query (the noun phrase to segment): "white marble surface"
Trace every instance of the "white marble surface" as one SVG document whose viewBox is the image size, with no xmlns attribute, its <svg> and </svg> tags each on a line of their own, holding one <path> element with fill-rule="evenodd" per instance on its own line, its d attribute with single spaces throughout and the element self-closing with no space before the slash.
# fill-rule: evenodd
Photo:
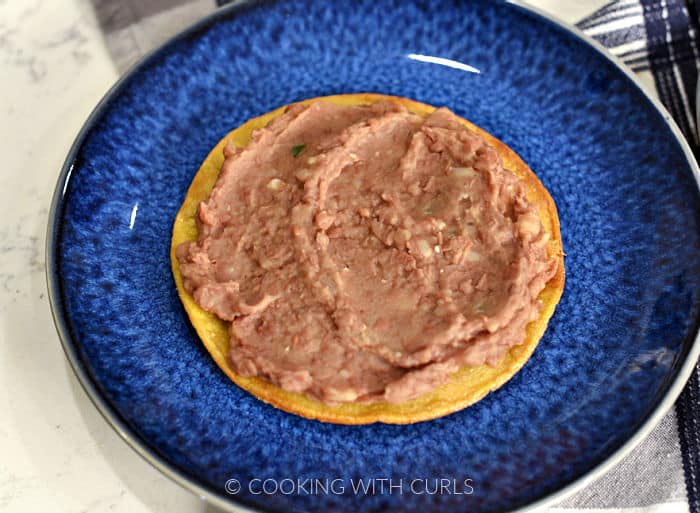
<svg viewBox="0 0 700 513">
<path fill-rule="evenodd" d="M 44 277 L 44 244 L 48 205 L 61 164 L 76 133 L 95 104 L 117 78 L 87 0 L 17 0 L 0 2 L 0 151 L 4 162 L 0 170 L 0 403 L 0 512 L 194 512 L 206 510 L 201 500 L 159 474 L 122 442 L 91 404 L 67 364 L 50 317 Z"/>
<path fill-rule="evenodd" d="M 11 513 L 37 511 L 66 512 L 182 512 L 213 511 L 203 501 L 169 481 L 134 453 L 102 419 L 77 382 L 64 357 L 49 313 L 44 276 L 44 242 L 48 207 L 59 169 L 72 141 L 87 115 L 118 76 L 104 46 L 89 0 L 0 0 L 0 152 L 4 159 L 0 172 L 0 393 L 0 511 Z M 579 0 L 542 0 L 534 2 L 568 20 L 576 20 L 583 12 Z"/>
</svg>

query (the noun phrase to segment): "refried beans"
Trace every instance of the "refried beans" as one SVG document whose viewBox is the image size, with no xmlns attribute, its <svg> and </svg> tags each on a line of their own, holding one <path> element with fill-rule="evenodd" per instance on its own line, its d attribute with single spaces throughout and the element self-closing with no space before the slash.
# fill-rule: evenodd
<svg viewBox="0 0 700 513">
<path fill-rule="evenodd" d="M 424 119 L 387 100 L 366 106 L 341 106 L 319 101 L 305 106 L 296 103 L 254 135 L 243 150 L 229 143 L 224 150 L 225 161 L 209 198 L 198 206 L 199 239 L 179 246 L 176 252 L 185 287 L 203 309 L 230 323 L 229 364 L 241 376 L 259 376 L 288 391 L 305 394 L 328 403 L 385 401 L 395 403 L 412 399 L 446 382 L 460 366 L 494 365 L 514 346 L 524 342 L 526 325 L 538 317 L 542 304 L 536 298 L 557 270 L 557 260 L 546 253 L 548 237 L 518 178 L 504 168 L 496 151 L 458 121 L 452 112 L 442 107 Z"/>
</svg>

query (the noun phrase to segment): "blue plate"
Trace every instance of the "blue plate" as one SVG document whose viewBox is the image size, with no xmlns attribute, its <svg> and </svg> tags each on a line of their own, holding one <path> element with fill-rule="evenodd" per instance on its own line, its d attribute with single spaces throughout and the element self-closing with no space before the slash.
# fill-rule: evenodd
<svg viewBox="0 0 700 513">
<path fill-rule="evenodd" d="M 699 352 L 695 339 L 700 300 L 700 208 L 696 164 L 667 114 L 639 88 L 631 76 L 583 37 L 520 6 L 492 1 L 413 2 L 381 0 L 330 3 L 312 0 L 306 2 L 235 4 L 198 23 L 142 61 L 111 90 L 90 117 L 68 157 L 56 188 L 48 234 L 48 280 L 57 327 L 76 373 L 100 410 L 137 451 L 172 478 L 220 506 L 273 511 L 345 512 L 358 511 L 505 511 L 542 505 L 593 479 L 616 461 L 646 434 L 677 397 Z M 499 137 L 524 158 L 548 188 L 559 208 L 568 275 L 563 298 L 534 356 L 506 386 L 464 411 L 433 421 L 406 426 L 376 425 L 353 427 L 318 423 L 276 410 L 237 388 L 215 365 L 192 330 L 175 291 L 168 256 L 173 219 L 197 167 L 218 140 L 241 122 L 293 101 L 323 95 L 366 91 L 398 95 L 449 107 Z"/>
</svg>

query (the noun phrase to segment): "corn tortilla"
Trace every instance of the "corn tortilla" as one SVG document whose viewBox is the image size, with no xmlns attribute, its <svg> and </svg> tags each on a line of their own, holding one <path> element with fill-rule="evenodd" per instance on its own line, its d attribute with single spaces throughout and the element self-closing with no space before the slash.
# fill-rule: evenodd
<svg viewBox="0 0 700 513">
<path fill-rule="evenodd" d="M 395 424 L 408 424 L 440 417 L 462 409 L 478 401 L 507 382 L 525 363 L 533 353 L 562 294 L 564 285 L 564 268 L 562 244 L 556 207 L 549 193 L 535 175 L 516 153 L 499 140 L 466 120 L 461 120 L 468 128 L 482 136 L 499 153 L 504 167 L 525 182 L 528 201 L 536 205 L 545 231 L 549 233 L 548 252 L 559 260 L 558 271 L 538 296 L 543 305 L 539 318 L 527 325 L 525 343 L 512 347 L 495 368 L 485 365 L 463 368 L 453 374 L 449 382 L 415 399 L 397 404 L 382 402 L 368 404 L 354 403 L 331 405 L 301 394 L 289 392 L 261 378 L 240 376 L 230 368 L 227 358 L 229 343 L 228 323 L 200 308 L 184 288 L 175 251 L 179 244 L 199 238 L 196 217 L 198 204 L 207 198 L 214 185 L 224 160 L 223 149 L 227 141 L 232 140 L 239 148 L 247 145 L 253 130 L 264 127 L 275 117 L 281 115 L 286 107 L 281 107 L 271 112 L 250 120 L 231 132 L 216 145 L 204 161 L 194 178 L 174 222 L 170 253 L 173 273 L 179 296 L 188 315 L 203 344 L 219 367 L 233 382 L 259 399 L 285 411 L 320 421 L 342 424 L 366 424 L 376 422 Z M 435 107 L 404 98 L 367 93 L 321 97 L 300 102 L 305 103 L 320 100 L 342 105 L 361 105 L 387 99 L 405 106 L 408 110 L 425 117 L 433 111 Z"/>
</svg>

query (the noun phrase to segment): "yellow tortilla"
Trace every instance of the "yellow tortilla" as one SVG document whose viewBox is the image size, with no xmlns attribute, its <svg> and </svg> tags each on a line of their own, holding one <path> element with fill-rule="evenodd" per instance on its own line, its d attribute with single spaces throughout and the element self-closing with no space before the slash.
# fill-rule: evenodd
<svg viewBox="0 0 700 513">
<path fill-rule="evenodd" d="M 178 293 L 194 327 L 206 348 L 222 371 L 239 386 L 261 400 L 283 410 L 311 419 L 342 424 L 366 424 L 376 422 L 407 424 L 436 418 L 462 409 L 476 402 L 508 381 L 529 359 L 543 334 L 563 291 L 564 281 L 563 251 L 556 207 L 548 192 L 528 166 L 505 144 L 466 120 L 461 121 L 473 131 L 481 135 L 501 156 L 504 167 L 526 182 L 527 198 L 537 206 L 544 229 L 551 235 L 547 251 L 559 260 L 558 271 L 538 297 L 544 303 L 539 319 L 528 324 L 526 342 L 512 348 L 496 367 L 487 366 L 465 367 L 456 372 L 449 382 L 413 400 L 396 404 L 383 402 L 368 404 L 355 403 L 330 405 L 301 394 L 289 392 L 261 378 L 240 376 L 231 369 L 227 360 L 229 345 L 228 323 L 200 308 L 189 293 L 185 291 L 175 251 L 179 244 L 199 238 L 195 219 L 199 203 L 207 198 L 214 185 L 224 160 L 223 149 L 227 141 L 232 140 L 239 148 L 247 145 L 253 130 L 266 126 L 270 120 L 284 112 L 285 106 L 245 123 L 231 132 L 214 147 L 195 176 L 175 220 L 171 245 L 171 262 Z M 389 99 L 422 116 L 430 114 L 435 107 L 403 98 L 366 93 L 330 96 L 306 100 L 302 104 L 320 100 L 342 105 L 356 105 L 372 103 L 382 99 Z"/>
</svg>

